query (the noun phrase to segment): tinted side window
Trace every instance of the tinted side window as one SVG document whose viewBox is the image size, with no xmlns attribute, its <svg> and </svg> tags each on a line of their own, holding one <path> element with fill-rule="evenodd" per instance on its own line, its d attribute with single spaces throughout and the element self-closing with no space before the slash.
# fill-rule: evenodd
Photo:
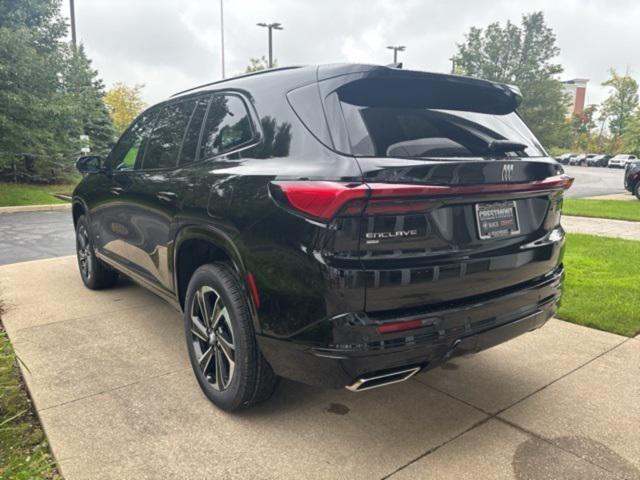
<svg viewBox="0 0 640 480">
<path fill-rule="evenodd" d="M 176 166 L 177 158 L 187 125 L 195 106 L 195 99 L 181 102 L 164 106 L 160 112 L 154 129 L 150 136 L 144 157 L 142 169 L 149 169 L 170 168 Z"/>
<path fill-rule="evenodd" d="M 196 160 L 197 147 L 203 122 L 210 99 L 210 97 L 204 97 L 196 100 L 196 106 L 191 116 L 182 147 L 179 163 L 184 164 L 192 162 Z"/>
<path fill-rule="evenodd" d="M 158 110 L 154 108 L 142 114 L 120 139 L 109 156 L 107 164 L 110 169 L 117 170 L 133 170 L 137 163 L 139 165 L 143 157 L 147 139 L 153 127 Z"/>
<path fill-rule="evenodd" d="M 200 149 L 200 159 L 206 159 L 237 148 L 250 142 L 253 138 L 253 130 L 249 114 L 243 101 L 240 97 L 233 95 L 215 95 L 212 99 L 206 120 L 204 132 Z"/>
</svg>

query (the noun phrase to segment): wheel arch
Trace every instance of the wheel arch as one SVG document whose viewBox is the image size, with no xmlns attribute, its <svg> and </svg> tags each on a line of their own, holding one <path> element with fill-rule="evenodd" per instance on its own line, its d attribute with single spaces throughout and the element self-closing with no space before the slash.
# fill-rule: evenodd
<svg viewBox="0 0 640 480">
<path fill-rule="evenodd" d="M 74 228 L 77 226 L 77 222 L 80 216 L 83 215 L 87 216 L 89 215 L 87 206 L 82 200 L 76 197 L 72 202 L 72 216 L 73 220 Z"/>
<path fill-rule="evenodd" d="M 248 272 L 239 249 L 230 236 L 220 230 L 210 227 L 196 225 L 183 227 L 176 235 L 173 252 L 173 270 L 175 290 L 175 295 L 179 305 L 184 311 L 186 291 L 189 281 L 196 269 L 205 264 L 216 262 L 226 262 L 230 264 L 245 294 L 256 329 L 258 328 L 256 303 L 252 297 L 247 280 Z"/>
</svg>

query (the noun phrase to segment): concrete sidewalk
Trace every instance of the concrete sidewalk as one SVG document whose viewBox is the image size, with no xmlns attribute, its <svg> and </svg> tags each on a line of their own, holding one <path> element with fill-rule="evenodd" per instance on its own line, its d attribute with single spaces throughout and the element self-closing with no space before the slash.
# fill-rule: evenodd
<svg viewBox="0 0 640 480">
<path fill-rule="evenodd" d="M 620 238 L 630 240 L 640 240 L 640 222 L 595 218 L 563 215 L 561 223 L 564 229 L 570 233 L 579 233 L 610 237 Z M 640 208 L 639 202 L 638 208 Z"/>
<path fill-rule="evenodd" d="M 286 381 L 282 381 L 271 401 L 238 415 L 225 414 L 212 406 L 199 390 L 188 363 L 180 315 L 156 297 L 127 282 L 109 291 L 93 292 L 83 288 L 73 256 L 0 267 L 0 293 L 6 306 L 3 322 L 20 358 L 28 365 L 25 377 L 65 479 L 300 478 L 398 479 L 561 478 L 565 479 L 640 478 L 640 341 L 553 320 L 542 329 L 475 356 L 456 359 L 445 366 L 398 385 L 356 394 L 343 390 L 322 390 Z"/>
</svg>

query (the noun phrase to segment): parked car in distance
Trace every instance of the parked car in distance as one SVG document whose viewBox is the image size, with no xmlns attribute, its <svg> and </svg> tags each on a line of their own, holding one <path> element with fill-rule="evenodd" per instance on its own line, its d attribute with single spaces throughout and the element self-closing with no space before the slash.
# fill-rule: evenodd
<svg viewBox="0 0 640 480">
<path fill-rule="evenodd" d="M 585 166 L 587 162 L 587 154 L 581 154 L 574 156 L 569 159 L 569 165 L 576 166 Z"/>
<path fill-rule="evenodd" d="M 632 193 L 640 200 L 640 162 L 638 159 L 627 164 L 625 168 L 624 183 L 625 189 Z"/>
<path fill-rule="evenodd" d="M 608 168 L 625 168 L 626 165 L 637 159 L 636 155 L 624 154 L 618 154 L 611 158 L 608 162 Z"/>
<path fill-rule="evenodd" d="M 575 156 L 577 154 L 573 153 L 566 153 L 554 158 L 563 165 L 568 165 L 571 158 Z"/>
<path fill-rule="evenodd" d="M 349 64 L 272 69 L 208 84 L 180 93 L 144 111 L 125 132 L 107 158 L 83 157 L 76 162 L 84 177 L 73 193 L 72 211 L 81 279 L 90 290 L 113 286 L 121 273 L 151 290 L 182 312 L 188 353 L 195 377 L 207 398 L 228 412 L 247 407 L 271 396 L 279 376 L 321 387 L 344 388 L 356 392 L 400 382 L 459 355 L 480 351 L 540 327 L 556 312 L 562 289 L 565 234 L 560 224 L 563 193 L 573 183 L 556 161 L 549 157 L 515 111 L 521 98 L 517 88 L 472 78 L 369 65 Z"/>
<path fill-rule="evenodd" d="M 598 167 L 608 167 L 608 161 L 611 157 L 609 155 L 601 154 L 593 154 L 587 157 L 587 166 Z"/>
</svg>

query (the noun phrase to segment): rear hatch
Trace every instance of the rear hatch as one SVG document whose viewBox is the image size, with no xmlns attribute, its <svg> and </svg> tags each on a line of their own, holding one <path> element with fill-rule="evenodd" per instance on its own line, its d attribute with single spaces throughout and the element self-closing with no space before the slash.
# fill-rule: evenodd
<svg viewBox="0 0 640 480">
<path fill-rule="evenodd" d="M 324 213 L 336 219 L 350 217 L 359 221 L 358 254 L 366 287 L 365 312 L 383 312 L 448 306 L 475 301 L 541 277 L 553 271 L 561 262 L 563 233 L 559 225 L 563 191 L 571 185 L 571 179 L 563 174 L 562 167 L 551 159 L 515 111 L 520 99 L 518 89 L 485 81 L 454 76 L 402 71 L 380 67 L 344 76 L 319 73 L 320 92 L 333 149 L 355 157 L 362 171 L 363 185 L 326 184 L 324 192 L 338 200 Z"/>
<path fill-rule="evenodd" d="M 499 291 L 544 275 L 554 269 L 559 262 L 560 249 L 545 240 L 558 225 L 562 190 L 569 185 L 556 161 L 552 161 L 515 111 L 520 99 L 517 90 L 506 86 L 452 76 L 427 75 L 391 70 L 389 74 L 359 75 L 349 79 L 325 97 L 327 112 L 339 107 L 344 119 L 349 151 L 357 158 L 371 193 L 361 218 L 360 256 L 366 279 L 366 311 L 395 310 L 427 305 L 439 305 Z"/>
</svg>

